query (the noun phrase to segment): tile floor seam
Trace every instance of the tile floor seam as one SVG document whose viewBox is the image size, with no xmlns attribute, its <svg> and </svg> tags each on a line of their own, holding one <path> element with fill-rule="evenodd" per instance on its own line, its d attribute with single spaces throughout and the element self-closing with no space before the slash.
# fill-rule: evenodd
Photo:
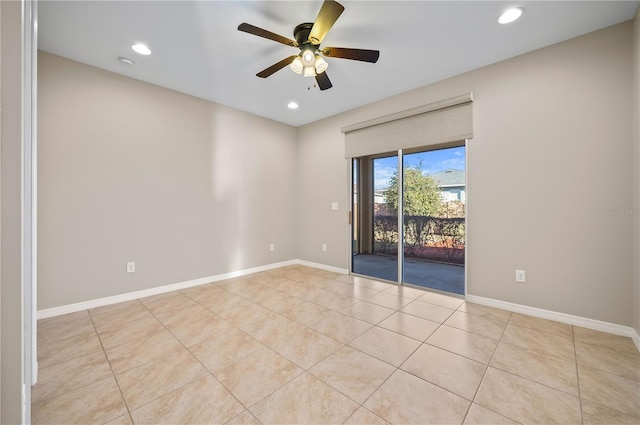
<svg viewBox="0 0 640 425">
<path fill-rule="evenodd" d="M 539 332 L 546 334 L 551 335 L 573 341 L 573 333 L 572 331 L 572 336 L 566 336 L 536 328 L 535 328 L 528 326 L 524 326 L 520 324 L 516 324 L 511 322 L 511 318 L 508 323 L 506 324 L 517 328 Z"/>
<path fill-rule="evenodd" d="M 111 366 L 110 362 L 109 362 L 114 378 L 118 386 L 121 396 L 125 403 L 128 412 L 133 422 L 132 411 L 138 410 L 144 406 L 151 403 L 156 401 L 161 398 L 167 395 L 175 392 L 181 389 L 190 384 L 194 381 L 201 378 L 207 375 L 196 376 L 182 385 L 163 394 L 161 394 L 157 397 L 149 401 L 138 406 L 134 409 L 130 408 L 127 402 L 116 375 Z M 214 379 L 221 385 L 222 385 L 208 369 L 189 349 L 189 347 L 185 346 L 183 342 L 159 319 L 150 311 L 149 311 L 152 315 L 178 342 L 182 347 L 197 363 L 201 365 L 204 370 Z M 148 361 L 127 370 L 127 372 L 134 369 L 144 366 L 152 362 Z M 184 310 L 190 307 L 184 307 Z M 217 314 L 212 312 L 212 313 L 219 317 Z M 141 303 L 143 306 L 145 305 Z M 203 306 L 205 309 L 207 308 Z M 105 355 L 106 357 L 106 350 Z"/>
<path fill-rule="evenodd" d="M 91 385 L 97 381 L 94 381 L 90 381 L 92 382 L 85 383 L 77 386 L 71 387 L 59 393 L 47 396 L 32 404 L 40 404 L 49 401 L 67 394 L 81 389 Z M 106 355 L 103 350 L 99 352 L 98 351 L 84 355 L 87 356 L 94 355 L 100 353 L 104 354 L 106 361 Z M 98 381 L 107 379 L 114 374 L 110 368 L 110 370 L 111 375 L 100 378 L 97 380 Z M 81 357 L 77 357 L 70 360 L 75 360 Z M 39 368 L 39 373 L 43 373 L 42 372 Z"/>
<path fill-rule="evenodd" d="M 477 388 L 475 392 L 471 404 L 463 420 L 463 424 L 470 411 L 471 407 L 474 403 L 478 405 L 513 421 L 518 422 L 516 419 L 506 416 L 502 413 L 496 412 L 489 407 L 484 406 L 476 401 L 476 400 L 484 382 L 488 371 L 491 366 L 491 362 L 492 362 L 499 345 L 503 343 L 502 338 L 506 330 L 508 322 L 506 322 L 503 328 L 500 336 L 493 351 L 491 356 L 486 365 L 483 375 Z"/>
<path fill-rule="evenodd" d="M 270 351 L 276 355 L 281 357 L 293 364 L 301 370 L 301 372 L 270 392 L 253 403 L 251 405 L 247 406 L 238 399 L 232 391 L 228 388 L 214 376 L 215 379 L 230 393 L 238 400 L 245 409 L 245 410 L 249 411 L 249 409 L 268 397 L 278 390 L 291 382 L 307 371 L 296 364 L 271 348 L 265 345 L 264 348 Z"/>
<path fill-rule="evenodd" d="M 127 402 L 124 396 L 123 391 L 114 371 L 113 368 L 103 344 L 94 321 L 94 319 L 89 310 L 87 310 L 88 313 L 101 346 L 106 360 L 109 365 L 112 377 L 115 382 L 119 392 L 122 401 L 133 424 L 133 419 L 131 415 L 131 411 Z M 113 420 L 118 417 L 110 419 Z"/>
<path fill-rule="evenodd" d="M 574 361 L 576 376 L 576 381 L 580 411 L 581 424 L 585 425 L 584 424 L 584 417 L 583 400 L 581 392 L 580 383 L 580 375 L 578 365 L 578 358 L 575 341 L 574 327 L 572 324 L 571 328 L 572 342 L 574 352 L 575 362 Z"/>
<path fill-rule="evenodd" d="M 578 367 L 578 365 L 584 367 L 614 376 L 631 381 L 640 383 L 640 379 L 636 379 L 625 376 L 618 373 L 614 373 L 610 371 L 588 364 L 579 362 L 576 362 Z"/>
<path fill-rule="evenodd" d="M 249 407 L 244 404 L 230 389 L 217 379 L 213 373 L 214 372 L 209 372 L 210 376 L 217 382 L 242 406 L 245 411 L 249 411 Z M 252 405 L 251 406 L 255 405 L 257 402 Z M 230 418 L 229 421 L 232 419 L 234 418 Z"/>
<path fill-rule="evenodd" d="M 195 380 L 201 379 L 208 375 L 201 375 L 203 376 L 196 377 L 180 386 L 160 395 L 153 399 L 145 402 L 137 406 L 133 409 L 129 409 L 127 404 L 128 413 L 131 417 L 133 423 L 136 424 L 133 420 L 132 413 L 139 410 L 148 405 L 155 402 L 161 398 L 173 393 L 181 390 L 187 386 L 192 384 Z M 214 379 L 216 378 L 207 370 L 209 376 L 210 376 Z"/>
<path fill-rule="evenodd" d="M 182 342 L 183 341 L 177 340 L 182 346 L 189 354 L 192 357 L 198 362 L 203 369 L 207 371 L 207 374 L 219 384 L 247 411 L 249 410 L 225 385 L 216 378 L 212 371 L 209 370 Z M 206 374 L 201 376 L 195 377 L 191 380 L 186 382 L 181 386 L 161 395 L 156 398 L 138 406 L 134 410 L 138 410 L 147 405 L 154 402 L 159 399 L 167 395 L 178 391 L 197 380 L 202 378 L 202 376 L 207 376 Z M 129 416 L 131 416 L 131 422 L 135 424 L 133 420 L 133 416 L 131 414 L 131 410 L 127 409 L 129 412 Z M 230 418 L 228 422 L 234 418 Z"/>
<path fill-rule="evenodd" d="M 567 392 L 568 391 L 563 390 L 535 380 L 531 378 L 525 377 L 506 369 L 493 365 L 489 364 L 488 366 L 492 368 L 509 374 L 537 384 L 544 386 L 548 388 L 568 395 L 573 397 L 580 398 L 579 394 Z M 579 385 L 579 382 L 576 384 Z"/>
<path fill-rule="evenodd" d="M 452 354 L 455 354 L 470 360 L 485 364 L 488 366 L 493 356 L 493 352 L 490 359 L 485 363 L 470 357 L 433 344 L 427 341 L 429 338 L 423 342 L 435 348 L 439 348 Z M 432 333 L 432 335 L 436 333 L 439 328 L 443 326 L 449 327 L 454 329 L 474 335 L 480 336 L 484 338 L 494 340 L 492 341 L 497 341 L 497 340 L 480 335 L 461 329 L 454 328 L 449 326 L 442 323 L 441 326 Z M 494 353 L 497 347 L 499 340 L 494 348 L 493 351 Z"/>
<path fill-rule="evenodd" d="M 526 380 L 527 381 L 547 388 L 564 394 L 580 400 L 581 399 L 578 395 L 564 391 L 554 387 L 552 387 L 544 383 L 539 382 L 530 378 L 524 377 L 517 374 L 504 369 L 499 368 L 491 365 L 488 365 L 487 369 L 491 368 L 510 375 L 520 379 Z"/>
<path fill-rule="evenodd" d="M 86 352 L 87 353 L 78 354 L 72 357 L 65 358 L 54 363 L 48 364 L 45 366 L 40 366 L 39 369 L 43 368 L 42 369 L 58 365 L 64 362 L 82 357 L 93 354 L 103 351 L 101 346 L 101 348 L 94 351 Z M 68 338 L 61 339 L 53 342 L 60 342 L 83 335 L 95 334 L 99 340 L 99 333 L 95 332 L 86 332 L 82 334 L 72 336 Z M 39 346 L 44 344 L 40 343 Z M 42 363 L 44 362 L 39 362 Z"/>
<path fill-rule="evenodd" d="M 359 405 L 359 407 L 363 407 L 364 402 L 361 405 L 361 403 L 345 393 L 320 377 L 312 373 L 309 368 L 309 370 L 304 370 L 306 371 L 304 372 L 309 374 L 331 388 Z M 371 396 L 379 387 L 378 386 L 367 398 Z"/>
<path fill-rule="evenodd" d="M 507 328 L 506 323 L 503 329 L 502 327 L 502 331 L 500 334 L 500 338 L 498 338 L 498 341 L 493 349 L 493 353 L 491 353 L 491 357 L 487 363 L 483 373 L 479 383 L 474 394 L 466 414 L 462 422 L 464 423 L 464 419 L 465 421 L 474 402 L 480 406 L 482 405 L 476 402 L 479 393 L 488 371 L 491 366 L 491 362 L 493 361 L 493 357 L 495 356 L 499 346 L 502 341 L 502 337 L 504 333 Z M 507 417 L 503 415 L 490 409 L 493 413 L 497 413 L 502 416 Z M 487 409 L 489 408 L 485 406 L 481 406 Z M 513 420 L 513 418 L 507 418 Z"/>
<path fill-rule="evenodd" d="M 551 353 L 544 353 L 535 351 L 534 354 L 545 357 L 549 357 L 560 361 L 572 362 L 574 359 L 570 360 Z M 500 340 L 498 345 L 503 344 L 512 347 L 529 351 L 528 347 L 523 347 L 518 345 L 511 342 L 504 341 Z"/>
<path fill-rule="evenodd" d="M 158 318 L 155 314 L 151 313 L 153 316 L 176 341 L 186 350 L 192 355 L 193 355 L 187 346 L 182 342 L 163 321 Z M 214 314 L 218 319 L 223 320 L 225 319 L 220 318 L 216 313 L 212 312 L 210 313 Z M 176 310 L 174 310 L 174 312 L 180 310 L 185 310 L 191 307 L 184 307 L 184 308 Z M 208 311 L 211 311 L 206 308 L 207 307 L 201 306 L 204 308 Z M 164 314 L 165 312 L 161 313 L 157 313 L 160 314 Z M 148 363 L 149 362 L 145 362 L 144 364 Z M 198 302 L 194 300 L 194 302 L 196 302 L 197 303 Z M 193 344 L 196 345 L 198 344 Z"/>
<path fill-rule="evenodd" d="M 463 421 L 462 422 L 463 425 L 465 420 L 466 420 L 469 413 L 474 404 L 483 408 L 484 409 L 488 410 L 497 415 L 509 420 L 510 421 L 514 422 L 514 424 L 525 425 L 520 421 L 511 418 L 501 413 L 494 410 L 490 407 L 485 406 L 479 403 L 478 404 L 475 400 L 471 402 L 471 403 Z"/>
<path fill-rule="evenodd" d="M 372 354 L 366 352 L 356 347 L 352 346 L 349 344 L 344 344 L 347 346 L 362 353 L 363 354 L 370 356 L 376 359 L 377 360 L 384 362 L 384 363 L 393 367 L 397 369 L 399 369 L 399 367 L 392 364 Z"/>
<path fill-rule="evenodd" d="M 395 374 L 401 369 L 398 367 L 391 365 L 394 369 L 382 382 L 382 383 L 375 388 L 365 399 L 361 404 L 361 407 L 370 410 L 365 407 L 365 405 L 370 398 L 375 394 L 376 394 L 379 389 Z M 383 418 L 385 421 L 387 420 Z M 368 353 L 363 353 L 366 354 Z"/>
<path fill-rule="evenodd" d="M 445 391 L 465 400 L 469 402 L 470 405 L 474 403 L 474 399 L 477 392 L 477 388 L 474 394 L 474 398 L 470 399 L 455 392 L 450 389 L 446 388 L 441 385 L 424 378 L 406 369 L 402 369 L 402 365 L 397 368 L 402 371 L 424 381 Z M 483 374 L 483 379 L 487 369 L 488 369 L 488 365 L 482 365 L 485 366 L 485 371 Z M 478 386 L 479 389 L 482 380 Z M 439 348 L 438 346 L 434 348 Z M 451 354 L 458 355 L 453 353 Z"/>
</svg>

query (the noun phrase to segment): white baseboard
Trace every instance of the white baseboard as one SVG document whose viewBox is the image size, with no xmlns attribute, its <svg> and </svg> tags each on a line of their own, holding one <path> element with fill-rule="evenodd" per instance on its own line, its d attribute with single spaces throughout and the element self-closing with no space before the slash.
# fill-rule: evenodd
<svg viewBox="0 0 640 425">
<path fill-rule="evenodd" d="M 541 318 L 578 326 L 590 329 L 628 337 L 632 339 L 637 349 L 640 351 L 640 337 L 637 331 L 631 327 L 601 321 L 552 311 L 504 301 L 472 295 L 467 294 L 464 300 L 474 303 Z"/>
<path fill-rule="evenodd" d="M 341 274 L 348 274 L 349 270 L 317 263 L 297 259 L 221 274 L 162 286 L 113 296 L 96 299 L 37 311 L 37 320 L 127 301 L 224 280 L 293 265 L 300 265 L 319 269 Z M 547 319 L 631 338 L 640 352 L 640 337 L 635 328 L 542 309 L 468 294 L 464 297 L 466 301 L 541 318 Z"/>
<path fill-rule="evenodd" d="M 40 310 L 37 313 L 37 319 L 42 319 L 113 304 L 160 294 L 173 291 L 233 278 L 293 265 L 301 265 L 320 269 L 342 274 L 348 274 L 348 270 L 301 260 L 289 260 L 287 261 L 222 274 L 166 285 L 128 293 L 112 296 L 56 307 Z"/>
<path fill-rule="evenodd" d="M 326 265 L 318 263 L 311 262 L 303 260 L 295 260 L 296 264 L 309 267 L 320 269 L 340 274 L 349 274 L 349 270 L 347 269 L 340 268 Z"/>
</svg>

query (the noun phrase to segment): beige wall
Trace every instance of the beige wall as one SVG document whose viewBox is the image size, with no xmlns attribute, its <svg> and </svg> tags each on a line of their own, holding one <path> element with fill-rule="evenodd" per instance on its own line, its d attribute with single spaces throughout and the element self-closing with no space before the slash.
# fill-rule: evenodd
<svg viewBox="0 0 640 425">
<path fill-rule="evenodd" d="M 261 266 L 295 258 L 294 213 L 292 209 L 294 194 L 291 182 L 295 180 L 295 128 L 61 58 L 41 51 L 39 57 L 39 237 L 38 292 L 39 310 Z M 126 261 L 136 261 L 136 273 L 125 274 Z M 275 253 L 268 250 L 270 242 L 276 243 Z"/>
<path fill-rule="evenodd" d="M 633 326 L 640 335 L 640 6 L 636 12 L 634 23 L 633 42 L 634 64 L 633 72 L 634 86 L 633 114 L 634 132 L 634 185 L 633 189 L 634 209 L 634 249 L 633 254 L 634 274 L 633 276 L 634 288 L 633 298 L 634 302 L 634 317 Z"/>
<path fill-rule="evenodd" d="M 21 263 L 21 123 L 21 65 L 22 61 L 21 44 L 22 29 L 21 24 L 21 3 L 16 1 L 1 1 L 0 6 L 0 64 L 0 144 L 0 203 L 1 207 L 0 220 L 1 235 L 0 244 L 0 317 L 1 333 L 0 346 L 1 350 L 0 387 L 0 424 L 17 424 L 22 422 L 21 402 L 23 357 L 22 350 L 22 316 Z"/>
<path fill-rule="evenodd" d="M 633 308 L 633 217 L 619 213 L 633 209 L 632 58 L 633 25 L 631 21 L 344 113 L 297 129 L 46 54 L 39 55 L 40 210 L 39 309 L 48 308 L 297 258 L 342 268 L 349 267 L 349 238 L 346 214 L 349 201 L 348 163 L 344 158 L 344 140 L 340 127 L 469 92 L 474 92 L 474 139 L 468 144 L 468 294 L 486 297 L 626 325 L 635 324 Z M 527 284 L 514 283 L 515 268 L 527 270 Z M 124 274 L 125 261 L 137 261 L 137 273 Z M 276 253 L 268 253 L 268 243 L 276 242 Z M 339 202 L 339 211 L 331 211 L 331 202 Z"/>
<path fill-rule="evenodd" d="M 340 127 L 469 92 L 474 92 L 474 139 L 469 142 L 467 151 L 468 211 L 467 269 L 469 294 L 630 326 L 633 320 L 632 292 L 632 216 L 616 214 L 632 209 L 633 150 L 632 137 L 632 22 L 622 24 L 477 70 L 302 127 L 299 132 L 298 162 L 304 173 L 300 173 L 298 188 L 305 188 L 298 206 L 299 228 L 298 256 L 303 259 L 347 268 L 349 243 L 345 215 L 332 213 L 328 208 L 331 200 L 348 201 L 347 165 L 344 156 L 344 140 Z M 514 271 L 517 267 L 527 271 L 527 284 L 514 283 Z M 324 241 L 331 250 L 322 254 L 320 246 Z"/>
</svg>

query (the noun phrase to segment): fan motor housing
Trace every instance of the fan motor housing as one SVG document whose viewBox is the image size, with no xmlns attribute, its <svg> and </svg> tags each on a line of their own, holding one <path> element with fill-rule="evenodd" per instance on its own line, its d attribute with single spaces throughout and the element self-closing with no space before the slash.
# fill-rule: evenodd
<svg viewBox="0 0 640 425">
<path fill-rule="evenodd" d="M 295 39 L 299 46 L 302 50 L 305 46 L 313 46 L 317 48 L 319 45 L 312 44 L 309 40 L 309 34 L 314 24 L 312 23 L 303 23 L 296 26 L 293 33 Z"/>
</svg>

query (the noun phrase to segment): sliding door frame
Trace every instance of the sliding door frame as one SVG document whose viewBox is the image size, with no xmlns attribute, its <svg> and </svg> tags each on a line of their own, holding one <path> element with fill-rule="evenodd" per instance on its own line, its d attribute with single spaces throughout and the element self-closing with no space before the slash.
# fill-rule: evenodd
<svg viewBox="0 0 640 425">
<path fill-rule="evenodd" d="M 397 275 L 398 279 L 397 283 L 400 287 L 404 282 L 404 235 L 405 237 L 404 225 L 404 153 L 402 148 L 397 151 L 397 161 L 398 175 L 397 179 L 398 195 L 397 194 L 398 202 L 397 212 L 398 224 L 398 247 L 397 262 L 398 270 Z"/>
<path fill-rule="evenodd" d="M 397 282 L 389 281 L 401 286 L 407 285 L 424 289 L 423 286 L 404 282 L 404 264 L 405 260 L 404 249 L 405 230 L 404 225 L 404 155 L 419 152 L 425 152 L 442 149 L 464 146 L 465 152 L 465 234 L 464 255 L 465 259 L 464 268 L 464 297 L 467 292 L 467 245 L 468 223 L 467 218 L 468 212 L 469 196 L 466 166 L 468 162 L 468 138 L 462 141 L 445 143 L 436 147 L 432 146 L 426 149 L 422 148 L 401 149 L 367 157 L 373 159 L 393 156 L 393 151 L 397 154 L 398 184 L 398 205 L 397 224 L 398 228 L 397 257 Z M 372 277 L 353 272 L 354 244 L 354 234 L 355 228 L 353 222 L 357 219 L 354 215 L 354 161 L 360 161 L 361 157 L 348 158 L 347 165 L 348 169 L 349 205 L 348 238 L 349 248 L 347 252 L 349 266 L 348 270 L 349 274 L 370 278 Z M 359 205 L 361 200 L 360 195 L 360 184 L 361 178 L 359 175 L 358 184 Z M 359 163 L 357 172 L 361 172 L 361 163 Z M 360 204 L 358 214 L 363 210 Z M 433 291 L 440 292 L 436 289 L 429 289 Z"/>
</svg>

